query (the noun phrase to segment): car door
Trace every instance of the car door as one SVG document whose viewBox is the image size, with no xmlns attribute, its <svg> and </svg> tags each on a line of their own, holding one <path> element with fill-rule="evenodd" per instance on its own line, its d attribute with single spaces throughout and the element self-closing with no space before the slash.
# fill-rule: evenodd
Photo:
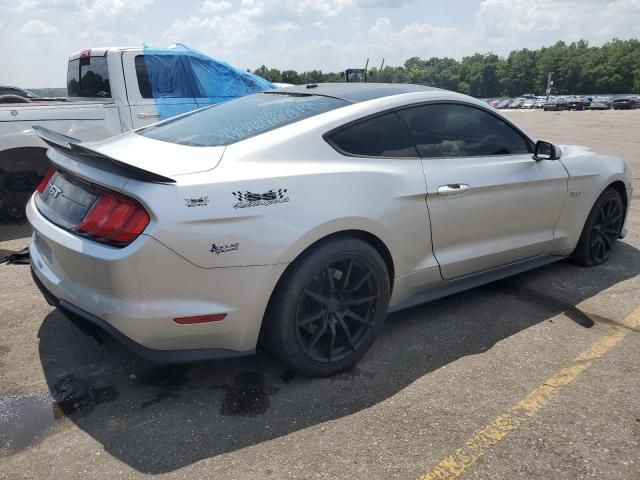
<svg viewBox="0 0 640 480">
<path fill-rule="evenodd" d="M 561 162 L 550 160 L 535 161 L 532 157 L 532 142 L 512 125 L 492 112 L 470 104 L 452 103 L 434 103 L 407 108 L 398 112 L 412 134 L 421 157 L 427 184 L 427 201 L 431 222 L 433 249 L 444 279 L 451 279 L 479 272 L 545 254 L 554 238 L 554 227 L 560 215 L 567 193 L 568 175 Z"/>
<path fill-rule="evenodd" d="M 369 174 L 353 178 L 368 178 L 364 184 L 353 185 L 352 192 L 369 192 L 356 200 L 363 212 L 385 227 L 388 233 L 386 239 L 388 247 L 393 254 L 396 286 L 392 303 L 402 300 L 401 295 L 407 296 L 420 290 L 427 284 L 441 281 L 438 265 L 433 255 L 427 210 L 425 202 L 426 188 L 421 161 L 413 141 L 403 123 L 394 111 L 387 111 L 339 128 L 324 137 L 341 154 L 352 157 L 348 162 L 356 166 L 356 171 Z"/>
<path fill-rule="evenodd" d="M 160 53 L 154 51 L 153 53 L 127 52 L 123 53 L 123 65 L 128 99 L 132 118 L 133 128 L 139 128 L 173 116 L 194 110 L 199 108 L 195 99 L 197 89 L 189 63 L 185 58 L 185 54 Z"/>
</svg>

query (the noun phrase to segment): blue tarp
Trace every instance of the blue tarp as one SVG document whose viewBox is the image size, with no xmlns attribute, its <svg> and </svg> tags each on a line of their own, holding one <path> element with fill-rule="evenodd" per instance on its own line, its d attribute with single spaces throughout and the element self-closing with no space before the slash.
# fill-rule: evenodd
<svg viewBox="0 0 640 480">
<path fill-rule="evenodd" d="M 227 63 L 214 59 L 184 45 L 180 44 L 167 48 L 154 48 L 144 44 L 144 62 L 148 79 L 143 96 L 154 99 L 161 120 L 172 116 L 209 105 L 223 102 L 236 98 L 274 88 L 273 84 L 258 76 L 236 68 Z"/>
</svg>

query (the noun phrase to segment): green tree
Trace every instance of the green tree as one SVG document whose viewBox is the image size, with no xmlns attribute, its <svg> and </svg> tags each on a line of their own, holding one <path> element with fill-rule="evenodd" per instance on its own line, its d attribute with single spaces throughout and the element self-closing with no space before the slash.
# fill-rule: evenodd
<svg viewBox="0 0 640 480">
<path fill-rule="evenodd" d="M 465 57 L 460 61 L 450 58 L 433 57 L 426 59 L 415 56 L 406 60 L 402 66 L 386 66 L 381 72 L 374 66 L 369 72 L 369 81 L 395 83 L 411 83 L 434 86 L 466 93 L 477 97 L 518 96 L 526 93 L 545 94 L 548 73 L 553 72 L 554 87 L 551 92 L 559 94 L 631 93 L 640 91 L 640 43 L 637 39 L 625 40 L 614 39 L 599 47 L 590 47 L 587 41 L 581 40 L 568 45 L 561 41 L 538 50 L 521 49 L 512 51 L 504 59 L 492 53 L 482 54 L 478 53 Z M 271 81 L 296 84 L 344 81 L 344 71 L 327 73 L 317 70 L 299 73 L 293 70 L 269 69 L 264 64 L 253 72 Z"/>
</svg>

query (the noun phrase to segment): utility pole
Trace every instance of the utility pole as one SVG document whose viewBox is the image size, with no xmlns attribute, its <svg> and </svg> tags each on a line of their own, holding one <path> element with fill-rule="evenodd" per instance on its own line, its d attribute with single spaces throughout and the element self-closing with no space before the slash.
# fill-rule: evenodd
<svg viewBox="0 0 640 480">
<path fill-rule="evenodd" d="M 379 83 L 382 77 L 382 72 L 384 65 L 385 59 L 383 58 L 381 63 L 380 68 L 378 72 L 378 81 Z"/>
<path fill-rule="evenodd" d="M 367 58 L 364 70 L 364 81 L 366 84 L 367 80 L 367 71 L 369 62 L 369 58 Z"/>
<path fill-rule="evenodd" d="M 546 93 L 546 101 L 548 102 L 551 91 L 551 87 L 552 87 L 554 83 L 552 79 L 552 76 L 554 72 L 548 72 L 548 79 Z"/>
</svg>

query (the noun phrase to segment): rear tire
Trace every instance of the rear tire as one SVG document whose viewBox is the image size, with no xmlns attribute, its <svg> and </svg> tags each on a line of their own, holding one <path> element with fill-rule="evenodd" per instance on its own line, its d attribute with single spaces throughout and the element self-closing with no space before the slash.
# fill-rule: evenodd
<svg viewBox="0 0 640 480">
<path fill-rule="evenodd" d="M 585 266 L 593 266 L 605 263 L 609 258 L 622 229 L 624 218 L 624 205 L 620 194 L 614 188 L 607 188 L 598 199 L 592 209 L 583 228 L 579 241 L 571 256 L 572 262 Z"/>
<path fill-rule="evenodd" d="M 294 370 L 312 376 L 329 376 L 352 367 L 369 349 L 382 329 L 387 312 L 390 294 L 390 283 L 386 264 L 378 252 L 366 242 L 353 238 L 344 238 L 324 242 L 301 256 L 292 265 L 278 285 L 267 310 L 261 334 L 261 341 L 269 350 Z"/>
</svg>

